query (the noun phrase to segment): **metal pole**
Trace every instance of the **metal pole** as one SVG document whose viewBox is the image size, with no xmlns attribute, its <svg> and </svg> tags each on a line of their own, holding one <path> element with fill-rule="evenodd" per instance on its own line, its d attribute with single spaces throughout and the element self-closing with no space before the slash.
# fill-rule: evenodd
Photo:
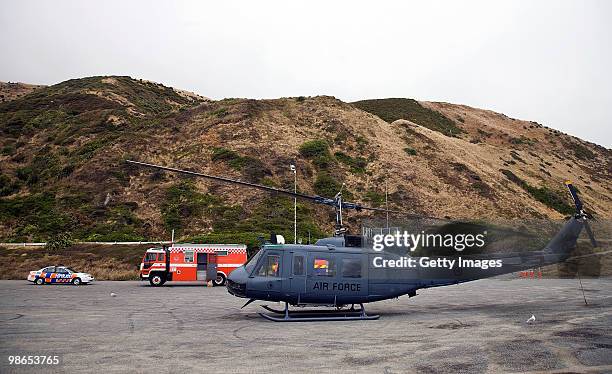
<svg viewBox="0 0 612 374">
<path fill-rule="evenodd" d="M 297 242 L 297 199 L 298 198 L 294 197 L 294 244 L 298 243 Z M 297 170 L 294 170 L 294 193 L 297 193 Z"/>
<path fill-rule="evenodd" d="M 297 197 L 294 196 L 294 244 L 297 244 Z M 290 170 L 294 172 L 294 193 L 297 193 L 297 169 L 295 165 L 291 163 L 290 168 Z"/>
<path fill-rule="evenodd" d="M 385 209 L 387 210 L 386 213 L 386 223 L 387 233 L 390 234 L 389 222 L 388 199 L 388 191 L 387 180 L 385 180 Z"/>
</svg>

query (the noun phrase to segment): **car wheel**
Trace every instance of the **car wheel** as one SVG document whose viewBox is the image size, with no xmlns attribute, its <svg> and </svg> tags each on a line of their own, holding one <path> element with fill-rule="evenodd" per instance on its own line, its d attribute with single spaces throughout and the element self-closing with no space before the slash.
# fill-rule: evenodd
<svg viewBox="0 0 612 374">
<path fill-rule="evenodd" d="M 81 280 L 80 278 L 76 278 L 72 280 L 72 284 L 76 286 L 80 285 L 81 284 Z"/>
<path fill-rule="evenodd" d="M 45 282 L 44 278 L 38 278 L 35 280 L 35 284 L 40 285 L 44 285 L 45 283 Z"/>
<path fill-rule="evenodd" d="M 154 275 L 150 275 L 149 279 L 151 286 L 157 287 L 161 286 L 165 283 L 162 276 L 159 274 L 152 274 Z"/>
<path fill-rule="evenodd" d="M 225 285 L 226 281 L 226 278 L 224 274 L 222 273 L 217 273 L 217 277 L 214 281 L 213 279 L 213 285 L 216 286 L 221 286 Z"/>
</svg>

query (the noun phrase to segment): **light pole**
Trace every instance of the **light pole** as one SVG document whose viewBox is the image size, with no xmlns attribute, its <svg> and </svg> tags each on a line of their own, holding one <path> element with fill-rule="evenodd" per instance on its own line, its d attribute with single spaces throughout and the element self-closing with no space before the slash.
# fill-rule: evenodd
<svg viewBox="0 0 612 374">
<path fill-rule="evenodd" d="M 386 223 L 387 233 L 390 234 L 389 221 L 388 199 L 388 186 L 386 178 L 385 180 L 385 200 L 386 218 Z"/>
<path fill-rule="evenodd" d="M 294 244 L 297 244 L 297 199 L 294 195 Z M 297 175 L 296 166 L 292 163 L 290 166 L 291 171 L 293 171 L 294 175 L 294 193 L 297 193 Z"/>
</svg>

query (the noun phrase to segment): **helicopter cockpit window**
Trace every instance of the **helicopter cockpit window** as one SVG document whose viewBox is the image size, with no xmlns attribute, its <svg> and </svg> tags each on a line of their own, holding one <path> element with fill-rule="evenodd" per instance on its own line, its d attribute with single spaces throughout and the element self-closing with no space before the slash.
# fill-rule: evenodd
<svg viewBox="0 0 612 374">
<path fill-rule="evenodd" d="M 326 276 L 331 277 L 335 276 L 335 263 L 333 259 L 323 258 L 317 258 L 315 257 L 313 265 L 313 274 L 316 276 Z"/>
<path fill-rule="evenodd" d="M 268 255 L 257 272 L 258 276 L 271 277 L 279 277 L 280 273 L 280 257 L 277 255 Z"/>
<path fill-rule="evenodd" d="M 342 261 L 342 277 L 353 278 L 361 278 L 361 258 L 343 258 Z"/>
<path fill-rule="evenodd" d="M 304 256 L 300 255 L 295 255 L 293 258 L 293 275 L 304 275 Z"/>
<path fill-rule="evenodd" d="M 264 251 L 263 250 L 259 250 L 254 256 L 252 256 L 245 266 L 245 268 L 248 274 L 251 274 L 252 271 Z"/>
</svg>

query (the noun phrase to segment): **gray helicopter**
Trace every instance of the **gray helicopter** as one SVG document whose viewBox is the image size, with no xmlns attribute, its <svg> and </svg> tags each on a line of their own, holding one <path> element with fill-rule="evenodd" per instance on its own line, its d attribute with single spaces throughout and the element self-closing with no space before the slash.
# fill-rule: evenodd
<svg viewBox="0 0 612 374">
<path fill-rule="evenodd" d="M 404 256 L 393 251 L 375 249 L 361 236 L 348 235 L 342 221 L 343 210 L 366 210 L 396 213 L 400 211 L 369 207 L 343 201 L 341 190 L 333 199 L 297 193 L 281 189 L 185 170 L 128 160 L 132 164 L 235 184 L 299 198 L 316 203 L 334 207 L 336 213 L 335 236 L 321 239 L 312 245 L 285 244 L 281 236 L 272 235 L 270 242 L 265 244 L 246 264 L 234 270 L 228 277 L 227 289 L 231 295 L 248 299 L 242 308 L 257 300 L 284 303 L 284 310 L 274 309 L 266 305 L 261 306 L 273 314 L 259 313 L 264 318 L 277 322 L 355 320 L 369 320 L 378 319 L 380 315 L 368 315 L 363 304 L 405 296 L 414 297 L 419 289 L 451 285 L 544 266 L 566 261 L 575 248 L 582 229 L 586 230 L 593 247 L 598 246 L 588 222 L 591 216 L 586 213 L 574 187 L 569 181 L 565 183 L 574 202 L 576 210 L 552 239 L 539 250 L 526 253 L 486 253 L 449 258 L 441 256 L 422 257 Z M 307 306 L 326 306 L 326 310 L 302 309 Z M 492 266 L 459 266 L 461 262 L 469 265 L 486 263 Z M 401 214 L 416 219 L 424 216 Z M 289 311 L 289 305 L 302 308 Z"/>
</svg>

